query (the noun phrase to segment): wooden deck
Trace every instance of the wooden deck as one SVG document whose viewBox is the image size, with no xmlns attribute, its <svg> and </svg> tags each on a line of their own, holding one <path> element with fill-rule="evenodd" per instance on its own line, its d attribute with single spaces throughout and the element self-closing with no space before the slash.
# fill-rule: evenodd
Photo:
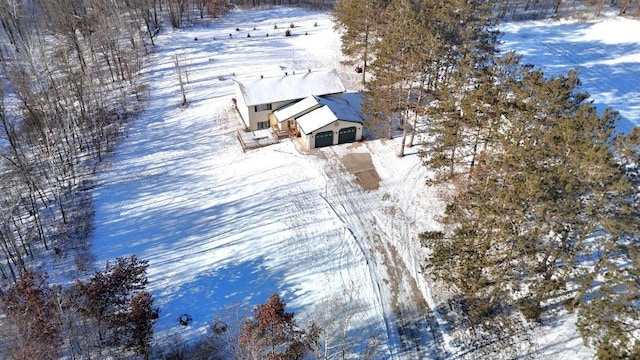
<svg viewBox="0 0 640 360">
<path fill-rule="evenodd" d="M 280 138 L 274 133 L 272 129 L 267 129 L 251 131 L 245 131 L 241 129 L 237 129 L 237 137 L 244 151 L 258 148 L 274 144 L 279 142 Z"/>
</svg>

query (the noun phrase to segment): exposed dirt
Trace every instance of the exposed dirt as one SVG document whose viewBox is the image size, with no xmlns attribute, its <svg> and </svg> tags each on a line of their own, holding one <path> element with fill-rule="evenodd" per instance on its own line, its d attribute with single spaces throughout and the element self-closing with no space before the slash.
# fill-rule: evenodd
<svg viewBox="0 0 640 360">
<path fill-rule="evenodd" d="M 372 250 L 377 252 L 382 260 L 382 264 L 387 270 L 388 279 L 384 280 L 391 293 L 391 306 L 396 318 L 396 324 L 401 343 L 402 350 L 411 353 L 424 354 L 423 349 L 427 337 L 423 332 L 428 331 L 439 344 L 443 340 L 437 328 L 437 322 L 432 314 L 426 301 L 420 294 L 416 280 L 406 272 L 406 266 L 396 247 L 389 243 L 384 244 L 378 233 L 374 233 L 374 237 L 379 244 Z M 439 358 L 444 355 L 437 348 L 427 353 L 432 358 Z"/>
<path fill-rule="evenodd" d="M 331 200 L 337 214 L 351 228 L 354 240 L 366 254 L 367 262 L 372 278 L 378 285 L 379 296 L 378 300 L 387 320 L 386 327 L 388 337 L 400 345 L 395 354 L 397 359 L 443 359 L 447 357 L 443 339 L 437 320 L 423 297 L 412 271 L 407 265 L 398 247 L 403 246 L 408 237 L 412 236 L 411 221 L 394 202 L 395 197 L 390 188 L 381 193 L 372 190 L 384 187 L 373 163 L 370 150 L 365 143 L 354 143 L 349 154 L 339 155 L 330 149 L 323 150 L 329 163 L 341 162 L 344 172 L 355 176 L 355 181 L 363 191 L 361 197 L 347 197 L 343 195 L 354 191 L 354 179 L 349 176 L 331 176 L 328 186 Z"/>
<path fill-rule="evenodd" d="M 374 190 L 379 188 L 380 178 L 372 162 L 372 159 L 370 153 L 351 153 L 342 157 L 341 161 L 347 170 L 347 171 L 356 176 L 356 183 L 366 190 Z"/>
</svg>

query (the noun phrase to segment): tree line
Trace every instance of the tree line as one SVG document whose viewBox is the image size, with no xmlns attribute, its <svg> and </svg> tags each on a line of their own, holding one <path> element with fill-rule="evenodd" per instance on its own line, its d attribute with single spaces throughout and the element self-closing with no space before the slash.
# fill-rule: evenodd
<svg viewBox="0 0 640 360">
<path fill-rule="evenodd" d="M 164 18 L 175 2 L 154 0 L 30 1 L 0 0 L 0 168 L 0 292 L 3 317 L 2 355 L 18 359 L 89 358 L 103 354 L 132 353 L 147 354 L 152 331 L 152 298 L 146 291 L 146 263 L 134 259 L 120 260 L 85 281 L 74 281 L 94 272 L 88 239 L 92 230 L 93 212 L 92 193 L 95 172 L 103 166 L 103 161 L 114 148 L 126 125 L 142 108 L 147 89 L 138 76 Z M 74 283 L 64 287 L 50 283 L 44 272 L 54 270 L 56 282 Z"/>
<path fill-rule="evenodd" d="M 229 3 L 235 6 L 244 7 L 248 7 L 276 5 L 298 5 L 309 6 L 315 8 L 322 8 L 331 7 L 335 4 L 335 0 L 231 0 Z"/>
<path fill-rule="evenodd" d="M 509 20 L 527 20 L 547 18 L 551 17 L 558 18 L 566 16 L 573 17 L 585 18 L 602 15 L 606 9 L 612 9 L 619 15 L 640 17 L 640 2 L 637 0 L 585 0 L 579 1 L 557 0 L 549 0 L 545 1 L 537 0 L 498 0 L 494 2 L 494 13 L 502 19 Z"/>
<path fill-rule="evenodd" d="M 88 280 L 78 280 L 68 287 L 50 284 L 46 276 L 29 270 L 12 286 L 3 293 L 0 309 L 5 316 L 1 332 L 0 350 L 4 357 L 14 359 L 42 359 L 77 358 L 134 357 L 149 358 L 154 324 L 158 316 L 158 309 L 153 308 L 153 296 L 146 291 L 147 280 L 146 275 L 147 263 L 132 256 L 127 258 L 118 258 L 113 264 L 107 263 L 104 270 L 95 272 Z"/>
<path fill-rule="evenodd" d="M 130 358 L 176 360 L 221 359 L 258 359 L 293 360 L 305 358 L 330 360 L 357 357 L 363 360 L 380 358 L 382 341 L 371 331 L 353 328 L 363 307 L 349 292 L 318 303 L 303 325 L 292 312 L 285 311 L 286 303 L 277 293 L 271 294 L 265 303 L 255 305 L 249 314 L 237 309 L 233 316 L 219 316 L 208 326 L 206 334 L 190 339 L 173 339 L 153 343 L 153 327 L 163 309 L 154 306 L 154 298 L 147 290 L 147 261 L 130 256 L 106 263 L 104 270 L 96 271 L 87 279 L 74 281 L 72 285 L 65 287 L 50 283 L 46 275 L 29 270 L 2 294 L 0 309 L 5 317 L 0 332 L 0 352 L 4 357 L 17 360 L 52 359 Z M 192 319 L 187 313 L 175 320 L 182 326 L 189 326 Z"/>
<path fill-rule="evenodd" d="M 0 277 L 4 286 L 9 282 L 17 283 L 26 272 L 52 266 L 66 259 L 73 259 L 78 270 L 85 271 L 90 260 L 86 241 L 92 226 L 93 206 L 91 200 L 92 176 L 106 155 L 112 150 L 123 127 L 140 110 L 140 102 L 145 94 L 145 87 L 137 77 L 159 24 L 148 1 L 74 1 L 62 2 L 45 0 L 28 2 L 1 0 L 0 5 L 0 134 L 0 204 Z"/>
<path fill-rule="evenodd" d="M 125 126 L 142 108 L 147 89 L 138 75 L 165 18 L 176 28 L 197 15 L 219 14 L 228 10 L 226 2 L 218 0 L 197 1 L 155 0 L 29 1 L 0 0 L 0 148 L 0 205 L 0 279 L 14 283 L 37 262 L 43 267 L 73 257 L 78 270 L 84 271 L 90 261 L 86 241 L 92 226 L 93 208 L 90 191 L 93 187 L 93 176 L 105 157 L 114 147 Z"/>
<path fill-rule="evenodd" d="M 382 137 L 402 136 L 397 156 L 403 156 L 405 147 L 413 145 L 413 135 L 420 119 L 428 136 L 419 153 L 430 174 L 427 186 L 444 186 L 445 216 L 440 220 L 443 230 L 423 232 L 419 238 L 430 254 L 423 265 L 428 278 L 445 284 L 452 294 L 440 311 L 456 326 L 465 328 L 471 336 L 461 340 L 461 348 L 506 352 L 508 344 L 526 325 L 521 316 L 534 323 L 552 320 L 559 309 L 578 313 L 578 329 L 585 343 L 594 348 L 599 359 L 640 357 L 640 344 L 637 334 L 640 317 L 640 261 L 637 166 L 640 157 L 639 128 L 627 134 L 615 131 L 619 116 L 612 108 L 599 113 L 581 88 L 577 72 L 548 76 L 531 64 L 523 64 L 518 54 L 497 52 L 499 36 L 495 29 L 501 15 L 496 9 L 515 2 L 505 1 L 458 1 L 382 0 L 372 1 L 340 0 L 336 6 L 337 29 L 341 30 L 343 53 L 359 66 L 365 86 L 363 112 L 368 115 L 367 125 Z M 632 2 L 620 2 L 622 14 Z M 540 6 L 541 2 L 526 2 L 526 6 Z"/>
</svg>

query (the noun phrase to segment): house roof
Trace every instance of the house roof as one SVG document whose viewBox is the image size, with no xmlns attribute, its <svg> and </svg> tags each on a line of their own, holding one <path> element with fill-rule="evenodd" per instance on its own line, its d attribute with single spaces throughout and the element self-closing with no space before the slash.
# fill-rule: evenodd
<svg viewBox="0 0 640 360">
<path fill-rule="evenodd" d="M 289 119 L 298 117 L 305 113 L 307 113 L 321 106 L 321 104 L 318 97 L 312 95 L 299 101 L 285 106 L 281 108 L 274 111 L 273 114 L 276 118 L 278 122 L 282 122 Z"/>
<path fill-rule="evenodd" d="M 345 92 L 345 88 L 340 79 L 335 69 L 328 70 L 307 71 L 274 77 L 267 77 L 242 81 L 234 80 L 239 87 L 241 93 L 247 106 L 249 106 L 301 99 L 313 95 L 325 95 Z"/>
<path fill-rule="evenodd" d="M 322 106 L 298 118 L 297 119 L 297 124 L 305 134 L 309 134 L 338 120 L 343 121 L 358 123 L 362 124 L 364 120 L 360 112 L 355 109 L 348 101 L 339 97 L 326 96 L 317 98 Z"/>
</svg>

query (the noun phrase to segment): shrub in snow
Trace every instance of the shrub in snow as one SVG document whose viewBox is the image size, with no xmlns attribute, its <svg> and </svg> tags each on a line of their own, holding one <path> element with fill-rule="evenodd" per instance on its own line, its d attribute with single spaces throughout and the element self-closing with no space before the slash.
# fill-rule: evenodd
<svg viewBox="0 0 640 360">
<path fill-rule="evenodd" d="M 136 351 L 142 354 L 148 354 L 153 333 L 153 325 L 158 317 L 159 308 L 153 308 L 154 297 L 146 291 L 148 281 L 146 275 L 148 261 L 138 259 L 133 255 L 127 258 L 117 258 L 114 264 L 107 262 L 105 270 L 101 272 L 97 272 L 86 282 L 78 281 L 75 287 L 79 295 L 79 311 L 88 318 L 92 320 L 96 326 L 101 347 L 110 346 L 119 346 Z"/>
<path fill-rule="evenodd" d="M 286 36 L 291 36 L 292 35 L 290 30 L 286 30 L 285 35 Z"/>
<path fill-rule="evenodd" d="M 272 359 L 299 359 L 304 357 L 308 350 L 304 342 L 305 338 L 315 340 L 313 336 L 308 336 L 298 326 L 294 317 L 294 313 L 285 312 L 286 303 L 276 294 L 272 294 L 266 303 L 258 305 L 253 309 L 253 317 L 245 320 L 240 330 L 240 335 L 238 339 L 238 345 L 244 353 L 251 354 L 253 358 Z"/>
<path fill-rule="evenodd" d="M 3 349 L 6 355 L 12 354 L 16 358 L 26 359 L 31 358 L 58 358 L 60 354 L 60 346 L 62 342 L 61 333 L 61 321 L 60 316 L 55 310 L 56 301 L 60 292 L 47 284 L 45 275 L 27 271 L 22 276 L 18 282 L 4 293 L 0 305 L 6 321 L 3 321 L 3 340 L 12 340 L 15 345 L 10 349 Z"/>
</svg>

